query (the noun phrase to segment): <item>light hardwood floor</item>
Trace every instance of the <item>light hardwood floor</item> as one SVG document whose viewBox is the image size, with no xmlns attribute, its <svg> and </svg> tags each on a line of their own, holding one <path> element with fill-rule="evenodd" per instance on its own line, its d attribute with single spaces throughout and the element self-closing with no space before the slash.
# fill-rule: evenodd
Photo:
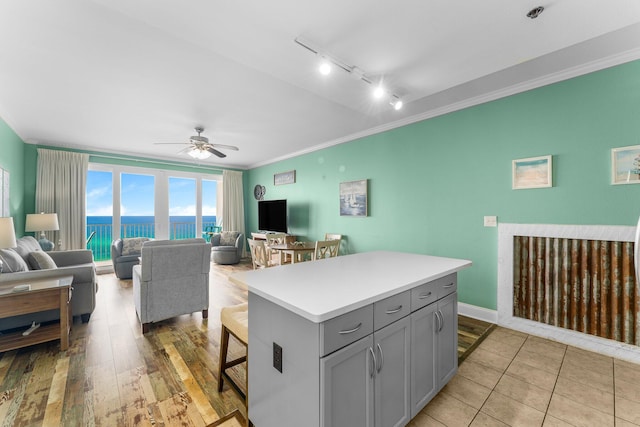
<svg viewBox="0 0 640 427">
<path fill-rule="evenodd" d="M 222 307 L 246 302 L 248 292 L 227 280 L 229 273 L 252 268 L 245 259 L 238 266 L 220 266 L 213 264 L 210 276 L 210 296 L 209 319 L 202 319 L 201 312 L 182 316 L 153 325 L 150 333 L 143 336 L 133 305 L 131 280 L 120 281 L 112 274 L 100 275 L 96 309 L 88 324 L 74 323 L 68 350 L 61 353 L 58 341 L 0 354 L 0 425 L 6 426 L 205 426 L 219 423 L 224 427 L 233 427 L 245 424 L 246 408 L 234 391 L 226 385 L 222 393 L 216 392 L 220 333 L 219 311 Z M 491 324 L 460 317 L 460 353 L 462 358 Z M 244 349 L 232 339 L 230 345 L 230 357 L 241 355 Z M 237 367 L 232 374 L 238 377 L 238 383 L 243 384 L 244 367 Z M 237 415 L 227 419 L 223 418 L 235 411 Z"/>
</svg>

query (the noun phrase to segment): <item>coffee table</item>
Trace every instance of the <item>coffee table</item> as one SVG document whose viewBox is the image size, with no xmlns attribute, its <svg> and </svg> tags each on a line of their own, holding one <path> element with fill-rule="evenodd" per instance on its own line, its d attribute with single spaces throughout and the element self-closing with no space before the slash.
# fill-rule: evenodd
<svg viewBox="0 0 640 427">
<path fill-rule="evenodd" d="M 54 340 L 61 339 L 61 351 L 69 348 L 69 335 L 72 315 L 71 310 L 72 284 L 73 276 L 66 276 L 54 279 L 26 280 L 5 283 L 0 286 L 0 319 L 18 315 L 33 313 L 54 309 L 58 309 L 60 313 L 60 322 L 41 326 L 25 337 L 22 330 L 15 332 L 0 335 L 0 352 L 11 350 Z M 15 286 L 30 285 L 30 290 L 15 291 Z"/>
</svg>

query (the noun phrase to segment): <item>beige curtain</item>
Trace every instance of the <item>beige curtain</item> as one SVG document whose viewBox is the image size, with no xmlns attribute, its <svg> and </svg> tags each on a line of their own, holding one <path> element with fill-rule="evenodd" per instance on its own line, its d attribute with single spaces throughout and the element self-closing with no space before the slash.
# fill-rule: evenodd
<svg viewBox="0 0 640 427">
<path fill-rule="evenodd" d="M 38 154 L 36 192 L 36 212 L 57 213 L 60 230 L 55 232 L 46 232 L 47 238 L 56 243 L 56 247 L 65 250 L 74 249 L 84 249 L 86 244 L 85 198 L 86 192 L 86 180 L 88 168 L 88 154 L 44 149 L 38 148 Z"/>
<path fill-rule="evenodd" d="M 242 233 L 246 236 L 245 230 L 243 184 L 243 173 L 240 171 L 225 171 L 223 173 L 223 192 L 222 227 L 224 231 L 238 231 Z M 246 248 L 246 244 L 242 248 Z"/>
</svg>

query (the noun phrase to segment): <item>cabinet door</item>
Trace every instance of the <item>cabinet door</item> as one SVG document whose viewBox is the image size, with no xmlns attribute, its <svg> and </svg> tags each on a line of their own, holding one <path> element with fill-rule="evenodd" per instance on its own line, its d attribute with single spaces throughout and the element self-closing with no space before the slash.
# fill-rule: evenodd
<svg viewBox="0 0 640 427">
<path fill-rule="evenodd" d="M 373 355 L 373 335 L 369 335 L 354 343 L 325 357 L 320 360 L 321 389 L 320 394 L 321 398 L 320 405 L 321 427 L 374 427 L 374 387 L 375 361 Z"/>
<path fill-rule="evenodd" d="M 455 292 L 438 301 L 438 309 L 440 314 L 441 322 L 437 335 L 438 359 L 437 365 L 438 379 L 438 390 L 444 386 L 455 374 L 458 366 L 457 345 L 457 294 Z"/>
<path fill-rule="evenodd" d="M 437 355 L 436 330 L 437 323 L 436 319 L 437 303 L 432 303 L 411 314 L 411 418 L 415 417 L 420 411 L 433 397 L 437 391 L 437 383 L 436 360 Z"/>
<path fill-rule="evenodd" d="M 375 427 L 397 427 L 406 425 L 411 420 L 410 408 L 410 317 L 405 317 L 374 333 L 374 346 L 376 365 L 376 371 L 374 387 L 375 391 Z"/>
</svg>

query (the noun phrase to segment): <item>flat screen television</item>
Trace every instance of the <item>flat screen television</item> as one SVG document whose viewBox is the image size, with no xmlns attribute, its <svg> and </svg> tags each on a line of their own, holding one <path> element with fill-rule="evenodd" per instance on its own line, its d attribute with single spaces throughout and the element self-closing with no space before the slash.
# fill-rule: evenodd
<svg viewBox="0 0 640 427">
<path fill-rule="evenodd" d="M 264 200 L 258 202 L 258 227 L 260 231 L 266 231 L 287 233 L 287 202 L 286 198 L 281 200 Z"/>
</svg>

